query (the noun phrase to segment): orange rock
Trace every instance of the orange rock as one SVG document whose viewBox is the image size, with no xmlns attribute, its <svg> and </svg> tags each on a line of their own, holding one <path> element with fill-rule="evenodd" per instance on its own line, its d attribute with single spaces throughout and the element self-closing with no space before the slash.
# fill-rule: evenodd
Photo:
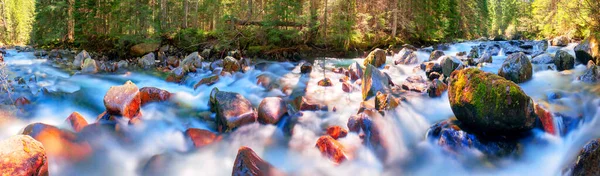
<svg viewBox="0 0 600 176">
<path fill-rule="evenodd" d="M 321 136 L 317 141 L 316 146 L 321 152 L 321 153 L 329 158 L 334 162 L 338 164 L 346 160 L 347 159 L 343 151 L 344 149 L 342 145 L 337 141 L 333 138 L 329 136 Z"/>
<path fill-rule="evenodd" d="M 141 98 L 138 87 L 133 83 L 131 81 L 127 81 L 124 85 L 120 86 L 113 86 L 109 89 L 104 98 L 104 104 L 106 108 L 107 113 L 113 115 L 119 115 L 130 119 L 134 117 L 138 114 L 140 110 Z"/>
<path fill-rule="evenodd" d="M 331 80 L 329 78 L 325 78 L 321 80 L 318 82 L 319 87 L 320 86 L 325 87 L 329 87 L 333 85 Z"/>
<path fill-rule="evenodd" d="M 273 167 L 273 166 L 262 159 L 251 149 L 247 147 L 241 147 L 238 151 L 233 167 L 232 176 L 249 176 L 247 175 L 256 176 L 280 176 L 285 174 Z"/>
<path fill-rule="evenodd" d="M 0 141 L 0 175 L 29 176 L 48 176 L 48 161 L 45 150 L 41 143 L 26 135 L 16 135 L 2 141 Z"/>
<path fill-rule="evenodd" d="M 327 134 L 333 138 L 336 139 L 341 138 L 347 136 L 348 131 L 339 126 L 332 126 L 327 129 Z"/>
<path fill-rule="evenodd" d="M 43 144 L 47 154 L 50 157 L 55 157 L 72 160 L 73 161 L 79 161 L 88 157 L 91 153 L 91 148 L 88 143 L 82 142 L 80 143 L 76 142 L 77 136 L 73 133 L 69 131 L 65 131 L 50 125 L 48 125 L 41 123 L 36 123 L 28 125 L 24 130 L 22 134 L 31 136 L 32 137 Z"/>
<path fill-rule="evenodd" d="M 168 101 L 171 97 L 171 93 L 165 90 L 160 89 L 153 87 L 144 87 L 139 90 L 139 92 L 142 106 L 148 103 L 155 102 L 159 102 Z"/>
<path fill-rule="evenodd" d="M 258 120 L 260 123 L 267 124 L 276 124 L 287 112 L 287 108 L 285 102 L 282 98 L 278 97 L 266 97 L 266 98 L 262 100 L 258 108 Z"/>
<path fill-rule="evenodd" d="M 221 140 L 221 137 L 210 131 L 201 129 L 191 128 L 185 131 L 185 135 L 190 138 L 196 148 L 199 148 L 210 144 Z"/>
<path fill-rule="evenodd" d="M 65 121 L 70 125 L 75 132 L 78 132 L 86 126 L 88 125 L 88 123 L 82 115 L 77 112 L 73 112 Z"/>
<path fill-rule="evenodd" d="M 542 124 L 544 131 L 546 132 L 554 135 L 558 135 L 554 122 L 554 118 L 552 114 L 543 108 L 541 105 L 537 104 L 536 103 L 534 111 L 540 120 Z"/>
</svg>

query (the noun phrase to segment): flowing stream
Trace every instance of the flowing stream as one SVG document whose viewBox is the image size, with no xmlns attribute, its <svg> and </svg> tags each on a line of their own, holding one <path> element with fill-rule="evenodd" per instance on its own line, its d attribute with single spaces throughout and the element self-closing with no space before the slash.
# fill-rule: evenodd
<svg viewBox="0 0 600 176">
<path fill-rule="evenodd" d="M 342 90 L 342 84 L 338 81 L 343 75 L 332 72 L 333 67 L 346 67 L 355 62 L 362 63 L 363 59 L 323 58 L 316 60 L 308 80 L 301 80 L 300 63 L 256 61 L 252 70 L 223 77 L 216 84 L 194 88 L 194 84 L 212 72 L 199 70 L 180 84 L 168 82 L 152 73 L 135 71 L 86 75 L 60 69 L 45 59 L 38 59 L 31 53 L 8 50 L 9 55 L 5 57 L 10 78 L 23 77 L 27 83 L 17 89 L 11 97 L 26 96 L 33 104 L 0 130 L 0 140 L 19 133 L 28 124 L 38 122 L 66 128 L 65 120 L 72 112 L 79 111 L 91 124 L 104 109 L 103 99 L 110 86 L 122 85 L 129 79 L 139 87 L 155 87 L 175 93 L 174 104 L 164 103 L 154 103 L 142 107 L 142 124 L 122 127 L 129 133 L 125 142 L 106 134 L 98 134 L 92 155 L 86 159 L 78 161 L 50 158 L 49 170 L 51 175 L 140 175 L 145 164 L 153 155 L 166 154 L 176 158 L 162 168 L 173 175 L 230 175 L 238 149 L 242 146 L 249 146 L 263 159 L 289 175 L 437 175 L 536 175 L 560 175 L 565 167 L 574 159 L 581 148 L 587 141 L 600 137 L 600 123 L 596 117 L 599 103 L 598 85 L 582 83 L 576 79 L 585 69 L 585 65 L 577 65 L 574 69 L 564 72 L 536 69 L 531 80 L 518 85 L 537 102 L 548 103 L 550 111 L 581 119 L 574 129 L 563 135 L 555 136 L 534 128 L 533 137 L 525 139 L 544 141 L 537 144 L 532 142 L 525 143 L 521 157 L 502 158 L 498 167 L 475 166 L 476 162 L 463 162 L 446 153 L 437 145 L 426 140 L 425 135 L 430 126 L 437 122 L 453 117 L 446 92 L 439 98 L 430 98 L 426 94 L 410 96 L 397 108 L 385 114 L 385 119 L 389 127 L 383 135 L 391 144 L 388 159 L 384 161 L 378 160 L 374 153 L 363 145 L 358 134 L 352 133 L 338 140 L 350 151 L 349 160 L 337 165 L 321 155 L 314 144 L 328 126 L 337 125 L 346 128 L 349 117 L 358 111 L 362 97 L 359 86 L 354 84 L 354 91 L 347 93 Z M 287 92 L 278 89 L 268 90 L 257 84 L 257 76 L 266 73 L 280 78 L 279 83 L 293 88 L 306 87 L 305 97 L 329 106 L 328 111 L 306 111 L 295 126 L 293 136 L 286 137 L 279 126 L 255 123 L 243 126 L 224 136 L 221 141 L 199 149 L 194 149 L 183 133 L 187 128 L 199 128 L 214 131 L 213 125 L 202 118 L 214 118 L 214 114 L 210 114 L 208 104 L 210 91 L 215 87 L 221 90 L 240 93 L 257 108 L 263 98 L 273 96 L 287 96 Z M 408 76 L 417 75 L 425 76 L 424 71 L 414 71 L 418 65 L 394 65 L 392 56 L 388 56 L 386 65 L 391 67 L 381 70 L 389 74 L 395 84 L 402 83 Z M 482 65 L 481 70 L 496 73 L 507 56 L 503 54 L 493 57 L 493 63 Z M 468 51 L 479 42 L 451 44 L 445 55 L 454 55 L 461 51 Z M 332 80 L 333 87 L 321 87 L 316 84 L 325 76 Z M 560 49 L 566 50 L 574 55 L 573 48 L 575 43 L 563 48 L 549 47 L 547 51 L 551 54 Z M 427 61 L 430 53 L 420 50 L 417 54 L 420 61 Z M 557 99 L 547 98 L 557 93 L 568 95 Z"/>
</svg>

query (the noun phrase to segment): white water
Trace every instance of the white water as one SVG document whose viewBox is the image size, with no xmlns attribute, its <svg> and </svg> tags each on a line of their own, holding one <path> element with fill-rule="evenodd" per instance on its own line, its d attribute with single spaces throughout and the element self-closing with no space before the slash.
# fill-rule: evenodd
<svg viewBox="0 0 600 176">
<path fill-rule="evenodd" d="M 436 145 L 425 140 L 425 133 L 432 124 L 453 116 L 446 93 L 440 98 L 430 98 L 425 95 L 412 96 L 398 108 L 386 113 L 383 128 L 386 132 L 382 135 L 390 142 L 388 161 L 380 162 L 371 151 L 362 145 L 357 134 L 351 133 L 340 141 L 348 151 L 349 160 L 337 166 L 321 155 L 314 146 L 318 137 L 324 134 L 324 128 L 333 125 L 339 125 L 345 128 L 349 117 L 357 112 L 361 101 L 360 86 L 355 86 L 354 92 L 348 93 L 343 92 L 339 80 L 343 75 L 334 73 L 330 70 L 339 65 L 348 65 L 356 61 L 362 64 L 362 59 L 342 59 L 328 58 L 316 61 L 306 86 L 300 80 L 300 69 L 297 63 L 271 63 L 264 71 L 256 70 L 221 78 L 219 82 L 210 86 L 200 86 L 196 91 L 191 87 L 201 78 L 210 75 L 209 71 L 197 73 L 182 85 L 171 83 L 147 74 L 132 72 L 115 74 L 73 75 L 50 66 L 46 60 L 38 60 L 30 53 L 20 53 L 10 50 L 11 56 L 4 59 L 15 76 L 29 77 L 34 74 L 38 79 L 38 83 L 28 83 L 36 91 L 44 87 L 50 90 L 72 93 L 78 91 L 77 97 L 59 97 L 45 96 L 38 92 L 24 93 L 34 104 L 30 117 L 14 120 L 0 129 L 0 140 L 17 133 L 29 123 L 41 122 L 66 128 L 64 121 L 74 110 L 81 113 L 88 122 L 94 122 L 97 115 L 104 111 L 103 98 L 110 86 L 119 85 L 131 79 L 139 88 L 149 86 L 164 89 L 176 94 L 176 101 L 180 107 L 191 109 L 193 113 L 166 104 L 153 104 L 143 107 L 143 123 L 138 126 L 124 126 L 134 142 L 124 143 L 110 137 L 98 138 L 94 144 L 101 147 L 89 160 L 78 162 L 51 158 L 50 175 L 140 175 L 140 170 L 152 155 L 167 153 L 177 158 L 163 168 L 173 175 L 230 175 L 238 148 L 242 146 L 249 146 L 260 156 L 280 170 L 292 175 L 469 175 L 560 175 L 564 167 L 574 158 L 581 147 L 590 139 L 600 137 L 600 122 L 595 118 L 598 105 L 598 92 L 590 92 L 595 85 L 590 85 L 574 80 L 586 67 L 579 65 L 569 73 L 552 71 L 535 71 L 533 79 L 519 85 L 537 102 L 547 102 L 547 94 L 554 91 L 562 91 L 576 95 L 561 98 L 550 104 L 550 110 L 572 116 L 582 115 L 587 124 L 563 137 L 552 136 L 536 129 L 534 139 L 544 140 L 545 144 L 525 145 L 522 157 L 502 159 L 500 168 L 485 168 L 475 170 L 447 154 Z M 182 132 L 189 128 L 212 129 L 211 125 L 198 118 L 198 114 L 208 111 L 209 91 L 216 87 L 224 91 L 239 92 L 256 107 L 264 97 L 285 95 L 289 93 L 278 90 L 268 91 L 256 84 L 256 76 L 264 73 L 270 73 L 279 77 L 282 86 L 307 87 L 306 95 L 310 99 L 329 105 L 329 111 L 305 112 L 294 129 L 294 133 L 288 140 L 277 126 L 256 124 L 246 125 L 227 135 L 219 142 L 197 150 L 190 147 Z M 426 76 L 423 71 L 413 72 L 415 65 L 394 65 L 391 55 L 386 62 L 391 68 L 382 70 L 390 75 L 394 83 L 399 84 L 412 75 Z M 451 45 L 449 50 L 443 51 L 448 55 L 454 55 L 459 52 L 468 51 L 479 42 L 470 42 Z M 484 65 L 481 69 L 495 74 L 506 57 L 502 55 L 493 57 L 493 63 Z M 322 79 L 324 70 L 326 75 L 333 83 L 333 87 L 318 87 L 317 82 Z M 417 54 L 420 61 L 426 61 L 430 54 L 419 50 Z M 561 49 L 572 52 L 573 44 Z M 548 52 L 552 53 L 561 48 L 549 47 Z"/>
</svg>

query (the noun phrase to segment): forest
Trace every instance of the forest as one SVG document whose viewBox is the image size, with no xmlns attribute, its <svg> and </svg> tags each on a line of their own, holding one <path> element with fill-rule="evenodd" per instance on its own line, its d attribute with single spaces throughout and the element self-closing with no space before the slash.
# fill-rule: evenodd
<svg viewBox="0 0 600 176">
<path fill-rule="evenodd" d="M 321 51 L 358 51 L 381 47 L 385 48 L 406 44 L 421 45 L 501 36 L 508 39 L 545 39 L 565 35 L 572 39 L 581 39 L 599 30 L 600 2 L 594 0 L 391 0 L 0 0 L 0 41 L 6 45 L 27 44 L 50 48 L 61 47 L 79 47 L 94 51 L 121 52 L 138 43 L 167 43 L 190 52 L 205 48 L 232 49 L 260 52 L 289 48 L 312 48 Z"/>
</svg>

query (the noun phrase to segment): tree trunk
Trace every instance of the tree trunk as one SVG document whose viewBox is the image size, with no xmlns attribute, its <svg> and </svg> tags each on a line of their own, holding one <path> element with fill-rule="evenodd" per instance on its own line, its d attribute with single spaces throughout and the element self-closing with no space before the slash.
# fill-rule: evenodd
<svg viewBox="0 0 600 176">
<path fill-rule="evenodd" d="M 184 8 L 184 16 L 182 28 L 187 28 L 188 22 L 189 7 L 188 3 L 189 4 L 188 0 L 184 0 L 183 2 Z"/>
<path fill-rule="evenodd" d="M 392 37 L 395 38 L 397 33 L 397 25 L 398 21 L 397 17 L 398 11 L 398 0 L 393 0 L 394 4 L 393 2 L 392 14 L 393 18 L 392 25 Z"/>
<path fill-rule="evenodd" d="M 328 19 L 327 21 L 328 15 L 328 0 L 325 0 L 324 16 L 324 37 L 326 41 L 327 39 L 327 25 L 328 25 L 327 23 Z"/>
</svg>

